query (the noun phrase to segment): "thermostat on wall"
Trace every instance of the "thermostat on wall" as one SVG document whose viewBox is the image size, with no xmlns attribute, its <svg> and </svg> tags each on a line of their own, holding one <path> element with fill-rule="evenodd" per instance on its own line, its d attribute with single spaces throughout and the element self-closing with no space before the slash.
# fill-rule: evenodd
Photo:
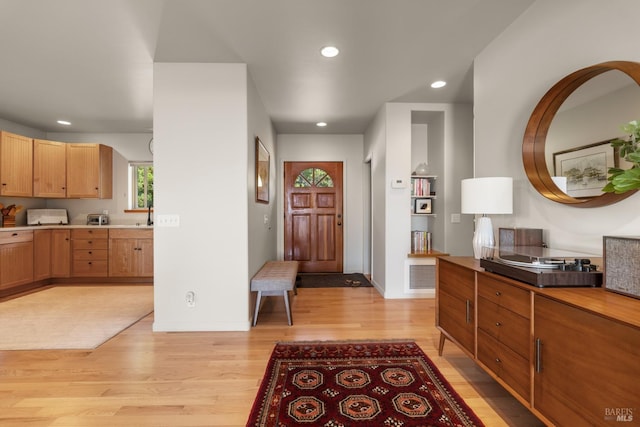
<svg viewBox="0 0 640 427">
<path fill-rule="evenodd" d="M 400 189 L 402 188 L 406 188 L 406 182 L 405 180 L 400 178 L 397 178 L 392 180 L 391 185 L 392 188 L 396 188 Z"/>
</svg>

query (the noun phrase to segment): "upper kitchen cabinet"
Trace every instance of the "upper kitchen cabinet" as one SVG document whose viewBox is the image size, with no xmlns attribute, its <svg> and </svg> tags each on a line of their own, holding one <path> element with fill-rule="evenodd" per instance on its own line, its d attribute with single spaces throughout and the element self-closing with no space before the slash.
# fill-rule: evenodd
<svg viewBox="0 0 640 427">
<path fill-rule="evenodd" d="M 67 193 L 66 186 L 66 148 L 68 144 L 64 143 L 44 140 L 34 139 L 33 144 L 33 193 L 34 197 L 58 198 L 65 198 Z"/>
<path fill-rule="evenodd" d="M 69 143 L 66 148 L 66 166 L 67 198 L 93 198 L 108 199 L 112 198 L 112 174 L 113 151 L 111 147 L 99 144 Z"/>
<path fill-rule="evenodd" d="M 4 131 L 0 131 L 0 196 L 32 197 L 33 193 L 33 140 L 30 138 L 14 134 Z"/>
</svg>

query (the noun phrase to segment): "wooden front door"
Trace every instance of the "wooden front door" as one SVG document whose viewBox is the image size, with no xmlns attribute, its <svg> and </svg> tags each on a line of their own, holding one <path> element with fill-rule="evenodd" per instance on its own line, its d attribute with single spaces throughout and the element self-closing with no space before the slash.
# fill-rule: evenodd
<svg viewBox="0 0 640 427">
<path fill-rule="evenodd" d="M 284 223 L 285 227 L 284 238 L 285 260 L 299 260 L 299 272 L 343 272 L 343 192 L 342 188 L 343 172 L 343 162 L 285 162 L 284 167 L 285 216 Z"/>
</svg>

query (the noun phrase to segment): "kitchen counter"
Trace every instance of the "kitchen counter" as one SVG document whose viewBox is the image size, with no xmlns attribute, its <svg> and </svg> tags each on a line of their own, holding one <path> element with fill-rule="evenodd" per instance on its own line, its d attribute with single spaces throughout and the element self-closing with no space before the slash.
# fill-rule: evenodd
<svg viewBox="0 0 640 427">
<path fill-rule="evenodd" d="M 18 226 L 14 227 L 4 227 L 0 228 L 0 231 L 9 231 L 16 230 L 20 231 L 25 230 L 60 229 L 60 228 L 69 229 L 99 228 L 106 229 L 118 229 L 122 228 L 145 229 L 153 229 L 153 225 L 149 226 L 141 223 L 140 225 L 132 224 L 120 224 L 98 225 L 75 224 L 59 225 Z"/>
</svg>

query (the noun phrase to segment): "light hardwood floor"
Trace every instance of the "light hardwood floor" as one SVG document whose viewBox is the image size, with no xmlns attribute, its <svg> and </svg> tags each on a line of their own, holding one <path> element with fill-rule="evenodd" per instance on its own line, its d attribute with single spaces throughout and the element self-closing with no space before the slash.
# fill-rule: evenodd
<svg viewBox="0 0 640 427">
<path fill-rule="evenodd" d="M 374 288 L 342 288 L 338 289 L 300 289 L 297 296 L 292 297 L 293 326 L 288 326 L 281 297 L 267 297 L 256 325 L 248 332 L 152 333 L 153 313 L 98 348 L 90 351 L 0 351 L 0 426 L 14 426 L 244 426 L 275 341 L 310 340 L 413 339 L 434 362 L 455 389 L 488 427 L 505 426 L 539 426 L 543 425 L 454 345 L 447 341 L 442 358 L 437 355 L 438 332 L 434 326 L 434 301 L 428 299 L 384 300 Z"/>
</svg>

